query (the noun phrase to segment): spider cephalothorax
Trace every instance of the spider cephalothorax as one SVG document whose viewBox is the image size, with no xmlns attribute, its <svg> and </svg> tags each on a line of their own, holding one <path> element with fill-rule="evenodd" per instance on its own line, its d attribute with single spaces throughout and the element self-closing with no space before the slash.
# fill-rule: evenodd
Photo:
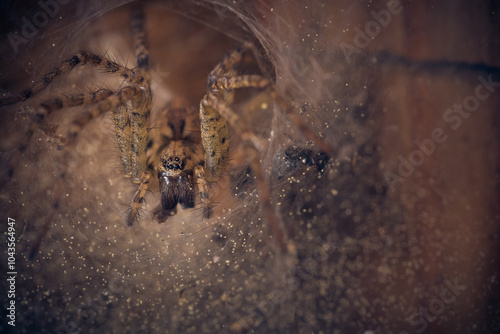
<svg viewBox="0 0 500 334">
<path fill-rule="evenodd" d="M 202 155 L 202 148 L 199 137 L 194 135 L 191 131 L 185 131 L 188 112 L 186 108 L 178 107 L 170 107 L 166 109 L 160 122 L 160 130 L 164 129 L 161 135 L 155 137 L 158 142 L 152 143 L 152 150 L 156 150 L 153 154 L 151 160 L 157 161 L 149 164 L 150 168 L 155 165 L 154 169 L 159 181 L 159 190 L 161 194 L 161 206 L 164 214 L 174 209 L 178 203 L 184 208 L 193 208 L 196 203 L 196 193 L 195 189 L 197 185 L 194 181 L 194 172 L 196 167 L 202 168 L 203 164 Z M 209 210 L 203 214 L 208 218 L 211 211 Z"/>
</svg>

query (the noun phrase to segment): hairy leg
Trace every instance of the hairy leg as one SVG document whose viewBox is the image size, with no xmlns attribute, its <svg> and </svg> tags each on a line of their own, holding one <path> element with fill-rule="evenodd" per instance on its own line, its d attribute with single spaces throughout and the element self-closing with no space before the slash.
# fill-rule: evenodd
<svg viewBox="0 0 500 334">
<path fill-rule="evenodd" d="M 211 93 L 220 97 L 224 96 L 224 91 L 232 91 L 236 89 L 253 87 L 262 89 L 266 88 L 269 92 L 271 96 L 278 104 L 280 108 L 305 137 L 310 140 L 324 152 L 330 155 L 334 153 L 333 147 L 325 142 L 312 132 L 296 112 L 275 89 L 268 79 L 260 75 L 246 75 L 236 76 L 230 75 L 235 65 L 242 61 L 245 49 L 243 48 L 234 51 L 220 63 L 216 66 L 209 76 L 208 83 L 209 96 Z"/>
<path fill-rule="evenodd" d="M 281 250 L 287 252 L 287 246 L 285 242 L 287 240 L 286 231 L 274 213 L 274 209 L 271 203 L 271 198 L 269 188 L 266 182 L 264 172 L 261 167 L 259 157 L 264 147 L 264 142 L 253 133 L 248 125 L 224 102 L 220 100 L 215 96 L 209 94 L 208 99 L 202 101 L 202 105 L 204 104 L 217 111 L 233 128 L 243 141 L 249 143 L 248 147 L 249 153 L 248 158 L 256 178 L 263 206 L 272 231 Z"/>
<path fill-rule="evenodd" d="M 308 128 L 302 120 L 285 101 L 283 97 L 279 94 L 269 80 L 260 75 L 243 75 L 237 76 L 233 75 L 235 65 L 243 60 L 243 50 L 236 50 L 215 67 L 208 77 L 208 94 L 202 99 L 200 109 L 200 116 L 202 127 L 202 139 L 205 150 L 205 165 L 210 177 L 214 176 L 212 170 L 217 171 L 221 163 L 217 150 L 220 146 L 221 138 L 217 136 L 219 125 L 228 122 L 242 140 L 249 144 L 249 161 L 256 178 L 258 187 L 262 198 L 262 203 L 273 234 L 282 251 L 287 251 L 287 230 L 276 217 L 271 201 L 271 196 L 259 158 L 265 146 L 264 141 L 255 135 L 248 124 L 230 107 L 226 92 L 232 93 L 235 89 L 248 88 L 258 88 L 268 90 L 270 95 L 278 104 L 287 116 L 304 135 L 313 142 L 323 151 L 328 154 L 333 154 L 333 148 L 322 140 Z M 222 116 L 222 121 L 218 119 L 217 114 Z"/>
<path fill-rule="evenodd" d="M 65 60 L 53 70 L 45 75 L 39 80 L 35 82 L 32 86 L 22 92 L 16 97 L 0 99 L 0 106 L 11 104 L 23 101 L 37 94 L 48 86 L 57 77 L 70 72 L 76 65 L 94 67 L 100 69 L 108 73 L 112 73 L 120 76 L 130 83 L 146 86 L 149 80 L 142 71 L 133 70 L 121 65 L 102 56 L 86 51 L 81 51 L 71 57 Z"/>
<path fill-rule="evenodd" d="M 204 218 L 211 218 L 213 211 L 209 195 L 207 183 L 205 179 L 205 175 L 203 166 L 195 166 L 194 173 L 194 177 L 198 188 L 199 196 L 201 202 L 203 206 L 203 214 Z"/>
<path fill-rule="evenodd" d="M 322 151 L 330 155 L 334 153 L 334 150 L 332 146 L 326 143 L 310 130 L 300 117 L 295 111 L 274 88 L 267 79 L 259 75 L 242 75 L 244 76 L 226 77 L 218 78 L 213 85 L 216 89 L 225 90 L 232 90 L 242 88 L 247 88 L 251 87 L 256 88 L 267 88 L 271 96 L 278 104 L 281 110 L 285 112 L 288 118 L 299 130 L 303 135 L 314 143 Z"/>
<path fill-rule="evenodd" d="M 94 104 L 99 102 L 110 96 L 112 92 L 106 89 L 99 89 L 95 91 L 87 94 L 68 95 L 62 98 L 55 98 L 42 102 L 35 112 L 34 119 L 31 124 L 28 131 L 23 138 L 21 143 L 18 148 L 13 157 L 10 161 L 8 171 L 8 177 L 12 179 L 12 177 L 21 157 L 26 150 L 32 138 L 34 133 L 43 123 L 48 115 L 55 111 L 65 108 L 77 106 L 81 105 Z"/>
<path fill-rule="evenodd" d="M 150 69 L 149 62 L 149 50 L 147 42 L 147 38 L 146 33 L 144 27 L 144 15 L 142 6 L 138 3 L 132 8 L 131 25 L 133 38 L 138 67 L 147 71 Z"/>
<path fill-rule="evenodd" d="M 126 222 L 127 220 L 127 226 L 131 226 L 139 220 L 139 211 L 142 204 L 147 191 L 148 191 L 149 183 L 152 176 L 151 171 L 147 171 L 141 174 L 141 182 L 130 204 L 130 209 L 127 215 Z"/>
<path fill-rule="evenodd" d="M 63 158 L 63 162 L 58 173 L 58 178 L 55 184 L 52 198 L 51 207 L 47 215 L 43 225 L 42 230 L 37 239 L 30 253 L 30 258 L 34 257 L 38 251 L 42 241 L 46 234 L 59 207 L 66 175 L 70 159 L 73 153 L 78 136 L 81 131 L 90 121 L 111 110 L 115 110 L 124 104 L 128 101 L 132 101 L 143 98 L 144 91 L 139 87 L 130 86 L 122 89 L 95 105 L 90 106 L 76 119 L 72 123 L 69 130 L 67 138 L 68 141 L 65 147 Z"/>
</svg>

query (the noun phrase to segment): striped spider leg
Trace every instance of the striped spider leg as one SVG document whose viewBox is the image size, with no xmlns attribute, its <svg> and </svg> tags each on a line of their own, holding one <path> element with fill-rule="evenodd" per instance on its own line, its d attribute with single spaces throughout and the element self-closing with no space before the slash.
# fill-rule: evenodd
<svg viewBox="0 0 500 334">
<path fill-rule="evenodd" d="M 134 68 L 128 68 L 102 56 L 86 51 L 81 51 L 64 61 L 53 70 L 15 97 L 0 100 L 0 106 L 23 101 L 43 91 L 57 77 L 68 73 L 77 66 L 93 67 L 118 76 L 124 79 L 125 86 L 115 91 L 107 89 L 100 89 L 87 94 L 70 95 L 43 101 L 36 110 L 35 118 L 9 164 L 8 175 L 12 177 L 22 155 L 28 146 L 34 133 L 44 122 L 47 117 L 55 111 L 69 107 L 78 106 L 86 106 L 76 118 L 71 123 L 65 142 L 61 166 L 58 172 L 58 177 L 55 183 L 50 209 L 45 218 L 41 231 L 30 252 L 31 259 L 36 254 L 59 208 L 69 161 L 80 133 L 89 122 L 110 111 L 114 113 L 115 130 L 122 161 L 128 175 L 136 182 L 144 182 L 149 173 L 146 169 L 146 150 L 148 129 L 151 107 L 152 95 L 150 87 L 149 54 L 146 45 L 146 38 L 143 27 L 143 13 L 140 7 L 136 6 L 133 11 L 131 21 L 138 66 Z"/>
<path fill-rule="evenodd" d="M 281 250 L 287 252 L 290 245 L 287 244 L 287 230 L 277 218 L 271 203 L 271 196 L 260 161 L 260 157 L 265 145 L 263 141 L 253 133 L 249 125 L 232 109 L 233 91 L 242 88 L 252 88 L 265 89 L 302 133 L 316 144 L 325 154 L 333 154 L 333 148 L 315 135 L 302 121 L 276 90 L 269 80 L 260 75 L 235 75 L 235 66 L 242 61 L 245 49 L 239 49 L 234 51 L 214 68 L 208 78 L 208 89 L 200 104 L 201 135 L 205 152 L 205 167 L 207 180 L 215 181 L 220 177 L 221 169 L 228 155 L 227 132 L 226 123 L 229 123 L 239 137 L 247 144 L 249 163 L 255 175 L 264 211 L 272 232 Z"/>
</svg>

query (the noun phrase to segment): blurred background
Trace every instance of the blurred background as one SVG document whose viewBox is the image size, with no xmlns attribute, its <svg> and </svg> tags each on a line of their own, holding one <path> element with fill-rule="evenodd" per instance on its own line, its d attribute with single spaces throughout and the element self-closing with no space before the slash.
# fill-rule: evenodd
<svg viewBox="0 0 500 334">
<path fill-rule="evenodd" d="M 214 1 L 144 1 L 146 25 L 151 54 L 155 116 L 174 97 L 185 96 L 196 108 L 205 91 L 208 72 L 226 55 L 246 42 L 255 44 L 260 65 L 250 67 L 275 81 L 278 90 L 314 132 L 336 148 L 326 163 L 317 162 L 319 149 L 307 141 L 278 108 L 258 107 L 273 102 L 255 90 L 241 95 L 235 108 L 269 144 L 262 156 L 276 213 L 285 226 L 297 253 L 280 254 L 260 207 L 258 192 L 245 158 L 245 145 L 231 129 L 232 167 L 220 182 L 210 185 L 216 208 L 213 219 L 204 220 L 199 209 L 181 211 L 160 225 L 152 213 L 160 197 L 149 193 L 140 225 L 127 229 L 123 218 L 135 187 L 122 175 L 110 116 L 91 123 L 81 134 L 69 167 L 61 206 L 35 260 L 27 258 L 48 211 L 62 153 L 55 142 L 38 130 L 12 178 L 3 182 L 0 194 L 2 232 L 7 231 L 8 216 L 16 220 L 16 328 L 11 328 L 3 316 L 1 332 L 93 333 L 117 332 L 290 333 L 490 333 L 500 332 L 499 234 L 500 230 L 499 183 L 500 30 L 499 1 L 237 1 Z M 132 68 L 136 65 L 129 25 L 132 6 L 126 1 L 3 1 L 1 7 L 0 97 L 14 96 L 80 49 L 95 51 Z M 79 67 L 27 102 L 1 107 L 1 167 L 4 172 L 29 126 L 31 115 L 23 106 L 36 106 L 47 98 L 86 91 L 103 85 L 117 90 L 123 83 L 118 79 L 87 67 Z M 46 120 L 63 137 L 81 107 L 56 112 Z M 1 251 L 0 260 L 5 269 L 8 252 Z M 7 293 L 1 293 L 2 305 L 8 305 Z"/>
</svg>

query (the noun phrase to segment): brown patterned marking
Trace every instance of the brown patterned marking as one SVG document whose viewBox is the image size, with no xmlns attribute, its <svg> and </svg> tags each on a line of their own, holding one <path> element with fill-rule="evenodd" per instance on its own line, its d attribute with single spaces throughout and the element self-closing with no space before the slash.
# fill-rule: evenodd
<svg viewBox="0 0 500 334">
<path fill-rule="evenodd" d="M 226 122 L 223 117 L 219 117 L 218 111 L 204 99 L 200 104 L 200 124 L 203 148 L 204 148 L 205 174 L 207 180 L 212 182 L 217 180 L 223 171 L 228 154 L 229 147 L 227 142 L 221 140 L 229 135 Z"/>
<path fill-rule="evenodd" d="M 138 222 L 139 218 L 139 211 L 142 204 L 144 200 L 145 195 L 149 187 L 149 183 L 152 176 L 150 171 L 145 171 L 141 176 L 141 182 L 132 200 L 130 205 L 130 209 L 127 215 L 126 222 L 129 227 Z"/>
<path fill-rule="evenodd" d="M 142 6 L 138 3 L 134 8 L 131 20 L 132 31 L 134 43 L 135 53 L 136 51 L 137 61 L 138 67 L 142 69 L 149 70 L 149 53 L 148 49 L 147 38 L 144 27 L 144 15 Z"/>
<path fill-rule="evenodd" d="M 213 213 L 213 208 L 209 197 L 208 186 L 205 177 L 204 170 L 203 166 L 199 165 L 195 167 L 194 174 L 198 190 L 200 200 L 203 206 L 203 218 L 210 218 Z"/>
</svg>

